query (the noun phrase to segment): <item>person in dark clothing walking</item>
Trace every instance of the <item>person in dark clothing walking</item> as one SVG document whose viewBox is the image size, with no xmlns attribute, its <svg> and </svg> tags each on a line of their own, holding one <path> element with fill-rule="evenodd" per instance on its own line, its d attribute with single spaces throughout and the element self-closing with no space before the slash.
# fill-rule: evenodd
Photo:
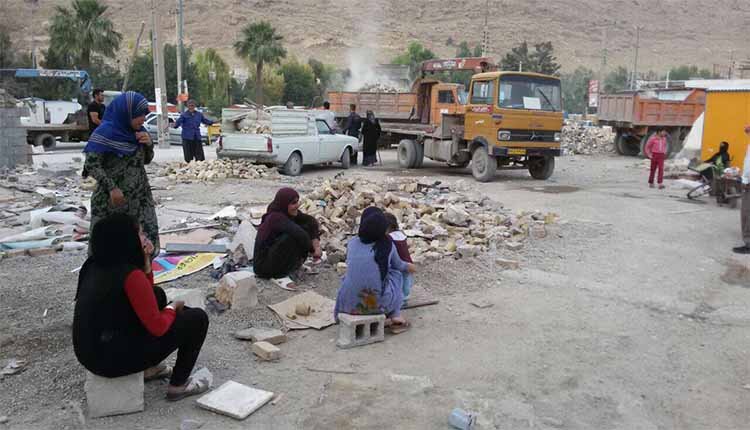
<svg viewBox="0 0 750 430">
<path fill-rule="evenodd" d="M 183 144 L 183 150 L 185 161 L 189 163 L 191 160 L 205 161 L 202 139 L 200 132 L 200 127 L 201 123 L 207 125 L 213 124 L 213 121 L 208 119 L 200 112 L 196 110 L 196 102 L 190 99 L 187 104 L 188 110 L 182 113 L 174 125 L 174 128 L 182 127 L 181 135 Z"/>
<path fill-rule="evenodd" d="M 103 90 L 98 88 L 93 90 L 93 100 L 87 107 L 89 129 L 90 135 L 100 125 L 103 120 L 106 107 L 104 104 L 104 99 Z"/>
<path fill-rule="evenodd" d="M 356 104 L 350 104 L 350 114 L 347 118 L 343 130 L 345 134 L 357 138 L 359 138 L 362 125 L 362 121 L 361 117 L 356 113 Z M 351 163 L 355 165 L 357 164 L 357 154 L 355 151 L 351 156 Z"/>
<path fill-rule="evenodd" d="M 364 138 L 363 147 L 363 160 L 362 162 L 363 166 L 371 166 L 377 162 L 377 146 L 381 133 L 381 127 L 379 121 L 371 110 L 367 110 L 366 119 L 363 124 L 362 129 L 362 133 Z"/>
<path fill-rule="evenodd" d="M 291 188 L 282 188 L 277 193 L 274 199 L 269 205 L 259 227 L 254 246 L 254 272 L 259 278 L 274 279 L 277 284 L 283 288 L 292 290 L 296 288 L 288 277 L 289 274 L 300 268 L 311 253 L 315 262 L 319 262 L 322 255 L 320 240 L 319 224 L 315 218 L 299 211 L 299 194 Z"/>
<path fill-rule="evenodd" d="M 154 286 L 150 257 L 153 247 L 133 218 L 121 212 L 104 218 L 94 225 L 91 245 L 92 254 L 83 265 L 79 276 L 74 313 L 72 340 L 76 357 L 87 370 L 102 377 L 115 378 L 143 371 L 146 380 L 170 377 L 170 383 L 167 389 L 167 400 L 176 400 L 208 391 L 208 381 L 189 377 L 205 340 L 209 322 L 204 310 L 187 308 L 181 300 L 169 305 L 162 289 Z M 177 357 L 174 369 L 160 363 L 176 350 Z"/>
</svg>

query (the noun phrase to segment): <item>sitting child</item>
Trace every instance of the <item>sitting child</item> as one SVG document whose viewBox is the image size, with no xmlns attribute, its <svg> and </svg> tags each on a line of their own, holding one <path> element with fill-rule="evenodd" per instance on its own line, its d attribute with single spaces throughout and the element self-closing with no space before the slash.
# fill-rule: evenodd
<svg viewBox="0 0 750 430">
<path fill-rule="evenodd" d="M 406 263 L 413 264 L 413 261 L 410 255 L 407 242 L 407 236 L 400 230 L 397 219 L 393 214 L 386 212 L 385 216 L 389 226 L 387 231 L 393 242 L 400 258 Z M 407 300 L 414 282 L 413 274 L 404 271 L 403 276 L 403 283 L 402 285 L 404 301 Z"/>
</svg>

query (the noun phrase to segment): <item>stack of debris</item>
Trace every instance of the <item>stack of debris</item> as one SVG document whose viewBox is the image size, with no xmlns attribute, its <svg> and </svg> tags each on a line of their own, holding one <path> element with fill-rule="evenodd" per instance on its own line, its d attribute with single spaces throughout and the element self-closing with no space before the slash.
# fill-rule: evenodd
<svg viewBox="0 0 750 430">
<path fill-rule="evenodd" d="M 562 146 L 568 154 L 577 154 L 588 155 L 614 152 L 614 146 L 615 134 L 610 126 L 600 127 L 585 126 L 581 123 L 572 122 L 564 126 L 562 130 Z"/>
<path fill-rule="evenodd" d="M 398 88 L 385 83 L 379 82 L 372 82 L 364 85 L 357 90 L 363 92 L 393 93 L 398 93 L 402 91 Z"/>
<path fill-rule="evenodd" d="M 546 236 L 546 224 L 557 222 L 557 215 L 538 212 L 524 212 L 517 214 L 493 204 L 485 197 L 472 197 L 452 190 L 439 182 L 389 182 L 384 185 L 364 180 L 340 179 L 327 180 L 304 196 L 301 202 L 301 210 L 316 217 L 320 222 L 329 262 L 334 264 L 344 260 L 346 240 L 357 233 L 359 219 L 363 210 L 372 205 L 380 207 L 396 216 L 403 232 L 407 235 L 412 256 L 418 262 L 440 259 L 447 256 L 472 257 L 486 250 L 504 248 L 519 250 L 527 237 L 542 238 Z"/>
<path fill-rule="evenodd" d="M 211 181 L 231 178 L 242 179 L 250 179 L 275 178 L 279 176 L 277 169 L 273 168 L 269 168 L 263 165 L 255 165 L 246 160 L 237 160 L 220 159 L 208 161 L 196 161 L 189 163 L 179 162 L 167 164 L 159 173 L 160 176 L 165 176 L 173 180 L 182 182 L 203 181 Z"/>
<path fill-rule="evenodd" d="M 259 109 L 250 109 L 240 112 L 232 111 L 232 114 L 222 115 L 222 130 L 229 131 L 233 131 L 241 133 L 258 134 L 271 133 L 271 114 L 267 111 Z"/>
</svg>

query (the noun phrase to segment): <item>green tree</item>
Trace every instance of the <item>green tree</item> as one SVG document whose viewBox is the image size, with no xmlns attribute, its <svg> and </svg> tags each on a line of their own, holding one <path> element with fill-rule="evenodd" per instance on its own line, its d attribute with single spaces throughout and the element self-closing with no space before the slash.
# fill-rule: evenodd
<svg viewBox="0 0 750 430">
<path fill-rule="evenodd" d="M 200 52 L 195 56 L 196 82 L 193 86 L 198 88 L 204 104 L 208 107 L 210 111 L 216 115 L 220 114 L 222 108 L 229 104 L 229 93 L 231 77 L 229 67 L 214 48 L 209 48 L 204 51 Z"/>
<path fill-rule="evenodd" d="M 284 77 L 278 71 L 268 68 L 264 68 L 262 77 L 263 93 L 263 97 L 267 106 L 280 105 L 286 102 L 283 98 L 285 87 Z M 244 84 L 244 99 L 252 99 L 257 93 L 255 86 L 258 80 L 252 73 Z"/>
<path fill-rule="evenodd" d="M 234 49 L 239 56 L 245 59 L 250 63 L 255 65 L 256 88 L 255 102 L 262 106 L 263 103 L 263 87 L 262 82 L 264 65 L 276 65 L 280 64 L 281 59 L 286 57 L 286 52 L 282 43 L 283 37 L 275 32 L 277 31 L 266 21 L 249 24 L 243 28 L 240 40 L 236 41 L 234 45 Z"/>
<path fill-rule="evenodd" d="M 0 25 L 0 68 L 10 68 L 14 67 L 15 63 L 15 55 L 9 29 L 4 25 Z"/>
<path fill-rule="evenodd" d="M 119 47 L 122 37 L 114 28 L 112 21 L 103 16 L 108 8 L 97 0 L 73 0 L 71 9 L 60 6 L 55 7 L 56 13 L 52 18 L 49 31 L 51 40 L 50 50 L 56 52 L 66 52 L 75 58 L 75 65 L 84 70 L 88 70 L 91 64 L 92 53 L 100 54 L 106 57 L 113 57 Z"/>
<path fill-rule="evenodd" d="M 469 46 L 468 42 L 464 41 L 462 41 L 457 48 L 456 55 L 457 58 L 462 58 L 471 57 L 474 55 L 473 54 Z"/>
<path fill-rule="evenodd" d="M 473 56 L 476 57 L 482 57 L 483 51 L 481 44 L 479 44 L 474 47 Z"/>
<path fill-rule="evenodd" d="M 427 60 L 436 58 L 435 54 L 430 50 L 426 48 L 419 42 L 413 41 L 408 46 L 406 51 L 394 58 L 390 63 L 395 64 L 410 65 L 412 77 L 418 76 L 421 63 Z"/>
<path fill-rule="evenodd" d="M 608 73 L 604 80 L 604 93 L 610 94 L 628 89 L 629 82 L 630 78 L 630 73 L 628 69 L 620 65 L 618 68 Z"/>
<path fill-rule="evenodd" d="M 715 77 L 711 70 L 705 69 L 700 69 L 694 65 L 681 65 L 681 66 L 670 68 L 669 79 L 672 80 L 687 80 L 695 78 L 711 79 Z"/>
<path fill-rule="evenodd" d="M 283 102 L 291 101 L 298 105 L 310 106 L 316 94 L 317 90 L 314 73 L 310 66 L 292 60 L 282 65 L 279 72 L 283 77 L 284 81 Z"/>
<path fill-rule="evenodd" d="M 580 67 L 571 73 L 563 74 L 561 79 L 563 103 L 567 112 L 576 113 L 583 113 L 587 110 L 588 104 L 588 89 L 589 83 L 594 77 L 594 72 L 590 69 L 584 67 Z"/>
<path fill-rule="evenodd" d="M 142 93 L 148 100 L 155 100 L 154 89 L 153 56 L 151 51 L 149 50 L 136 57 L 131 69 L 131 75 L 128 89 Z M 164 58 L 167 92 L 167 98 L 169 102 L 175 103 L 177 94 L 177 77 L 176 56 L 177 48 L 175 45 L 165 44 L 164 49 Z M 188 47 L 183 47 L 183 79 L 188 81 L 190 97 L 200 101 L 206 102 L 201 95 L 199 81 L 196 71 L 196 65 L 190 61 L 192 54 L 192 49 Z"/>
<path fill-rule="evenodd" d="M 551 42 L 544 42 L 535 44 L 533 53 L 529 49 L 528 43 L 524 41 L 516 47 L 511 49 L 501 61 L 500 66 L 502 70 L 518 71 L 520 69 L 526 72 L 533 72 L 554 75 L 558 74 L 561 67 L 556 61 L 554 54 L 554 49 Z"/>
<path fill-rule="evenodd" d="M 308 66 L 311 68 L 314 75 L 317 89 L 316 94 L 321 97 L 324 97 L 326 92 L 333 82 L 336 71 L 333 66 L 325 64 L 315 59 L 308 59 Z"/>
</svg>

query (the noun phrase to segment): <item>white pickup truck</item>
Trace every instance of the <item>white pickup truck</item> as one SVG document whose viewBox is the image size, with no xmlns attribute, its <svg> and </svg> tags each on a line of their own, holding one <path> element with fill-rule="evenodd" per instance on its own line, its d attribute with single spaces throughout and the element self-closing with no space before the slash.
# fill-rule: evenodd
<svg viewBox="0 0 750 430">
<path fill-rule="evenodd" d="M 280 166 L 283 173 L 293 176 L 299 175 L 304 165 L 311 165 L 340 162 L 343 169 L 348 169 L 350 165 L 350 155 L 358 150 L 358 140 L 353 137 L 335 134 L 323 119 L 317 118 L 316 111 L 304 110 L 279 109 L 270 111 L 271 120 L 270 133 L 245 133 L 238 131 L 231 131 L 225 126 L 226 120 L 222 123 L 221 143 L 217 148 L 217 157 L 222 158 L 245 158 L 257 163 Z"/>
</svg>

